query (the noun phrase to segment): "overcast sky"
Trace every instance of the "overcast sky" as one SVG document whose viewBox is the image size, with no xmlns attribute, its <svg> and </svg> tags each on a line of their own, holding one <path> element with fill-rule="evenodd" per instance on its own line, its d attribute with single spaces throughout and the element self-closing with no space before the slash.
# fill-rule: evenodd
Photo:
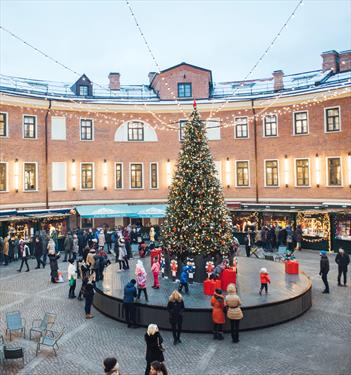
<svg viewBox="0 0 351 375">
<path fill-rule="evenodd" d="M 297 4 L 298 0 L 283 0 L 181 1 L 160 0 L 156 1 L 131 1 L 135 13 L 161 68 L 164 69 L 184 61 L 212 70 L 215 82 L 243 79 L 273 38 Z M 147 73 L 156 69 L 124 1 L 83 0 L 33 1 L 0 0 L 1 25 L 80 73 L 86 73 L 91 80 L 101 83 L 107 83 L 108 72 L 121 72 L 121 84 L 139 84 L 148 82 Z M 320 52 L 332 49 L 339 51 L 351 49 L 351 0 L 305 0 L 292 21 L 252 77 L 259 78 L 270 76 L 273 70 L 282 69 L 286 74 L 318 69 L 322 66 Z M 1 48 L 1 74 L 40 79 L 74 82 L 77 77 L 72 73 L 53 63 L 2 31 L 0 36 Z"/>
</svg>

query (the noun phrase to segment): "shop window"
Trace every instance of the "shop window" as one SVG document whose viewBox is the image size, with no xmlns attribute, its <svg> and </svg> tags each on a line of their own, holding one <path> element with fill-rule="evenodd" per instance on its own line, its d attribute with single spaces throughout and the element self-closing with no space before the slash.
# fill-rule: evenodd
<svg viewBox="0 0 351 375">
<path fill-rule="evenodd" d="M 59 117 L 53 116 L 51 119 L 51 139 L 54 140 L 66 140 L 66 118 L 64 117 Z"/>
<path fill-rule="evenodd" d="M 179 123 L 179 141 L 184 141 L 185 135 L 185 126 L 187 122 L 186 120 L 180 120 Z"/>
<path fill-rule="evenodd" d="M 236 186 L 239 187 L 248 187 L 249 185 L 249 162 L 247 161 L 236 161 Z"/>
<path fill-rule="evenodd" d="M 34 116 L 24 116 L 23 121 L 23 137 L 26 138 L 30 138 L 34 139 L 37 137 L 36 124 L 36 117 Z"/>
<path fill-rule="evenodd" d="M 220 128 L 220 120 L 218 119 L 211 119 L 207 121 L 206 122 L 206 131 L 207 139 L 210 140 L 219 140 L 221 139 Z"/>
<path fill-rule="evenodd" d="M 235 118 L 235 138 L 248 138 L 248 118 L 246 117 L 242 117 L 238 118 Z"/>
<path fill-rule="evenodd" d="M 296 186 L 301 187 L 305 187 L 310 185 L 309 176 L 309 160 L 307 159 L 299 159 L 297 160 L 296 161 Z"/>
<path fill-rule="evenodd" d="M 121 163 L 116 163 L 115 166 L 115 188 L 118 189 L 122 189 L 123 187 L 123 164 Z"/>
<path fill-rule="evenodd" d="M 5 192 L 3 191 L 7 191 L 7 163 L 0 163 L 0 191 Z"/>
<path fill-rule="evenodd" d="M 328 230 L 330 223 L 328 214 L 318 214 L 298 213 L 297 218 L 297 224 L 300 225 L 303 233 L 304 240 L 308 242 L 309 241 L 314 241 L 310 238 L 316 238 L 320 241 L 324 239 L 328 239 L 329 234 Z"/>
<path fill-rule="evenodd" d="M 295 135 L 299 135 L 308 134 L 308 116 L 306 111 L 302 112 L 295 112 L 294 115 L 294 133 Z"/>
<path fill-rule="evenodd" d="M 156 163 L 151 163 L 150 166 L 150 188 L 153 189 L 158 189 L 158 164 Z"/>
<path fill-rule="evenodd" d="M 143 187 L 143 165 L 140 163 L 132 163 L 130 166 L 130 188 L 133 189 L 142 189 Z"/>
<path fill-rule="evenodd" d="M 351 216 L 345 218 L 341 217 L 336 219 L 336 226 L 335 239 L 342 240 L 351 241 Z"/>
<path fill-rule="evenodd" d="M 81 166 L 81 189 L 94 189 L 94 172 L 93 163 L 82 163 Z"/>
<path fill-rule="evenodd" d="M 128 141 L 144 141 L 144 124 L 141 122 L 129 122 L 128 125 Z"/>
<path fill-rule="evenodd" d="M 90 119 L 81 119 L 80 122 L 80 128 L 81 140 L 93 140 L 93 121 Z"/>
<path fill-rule="evenodd" d="M 7 113 L 0 113 L 0 137 L 6 137 L 8 136 L 7 123 Z"/>
<path fill-rule="evenodd" d="M 265 186 L 270 187 L 278 187 L 279 185 L 279 181 L 278 164 L 278 160 L 266 160 L 265 163 Z"/>
<path fill-rule="evenodd" d="M 178 83 L 178 97 L 181 98 L 185 98 L 192 97 L 192 84 L 190 83 Z"/>
<path fill-rule="evenodd" d="M 342 175 L 341 164 L 341 160 L 338 156 L 334 158 L 329 158 L 327 159 L 328 177 L 328 186 L 341 186 L 342 184 Z"/>
<path fill-rule="evenodd" d="M 264 136 L 267 137 L 277 136 L 278 135 L 277 120 L 277 116 L 275 115 L 268 115 L 264 117 Z"/>
<path fill-rule="evenodd" d="M 339 107 L 335 107 L 337 108 L 329 108 L 325 109 L 326 130 L 326 132 L 335 132 L 340 131 L 340 113 Z"/>
<path fill-rule="evenodd" d="M 37 163 L 24 163 L 24 191 L 36 191 L 37 189 Z"/>
</svg>

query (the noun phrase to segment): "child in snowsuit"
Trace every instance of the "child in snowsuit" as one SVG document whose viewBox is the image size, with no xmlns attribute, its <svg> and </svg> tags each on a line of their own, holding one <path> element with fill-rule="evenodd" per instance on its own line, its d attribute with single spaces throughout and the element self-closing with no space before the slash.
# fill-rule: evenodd
<svg viewBox="0 0 351 375">
<path fill-rule="evenodd" d="M 146 278 L 147 274 L 145 270 L 144 266 L 141 260 L 138 260 L 136 265 L 136 269 L 135 271 L 137 287 L 138 292 L 137 296 L 137 300 L 139 300 L 141 295 L 141 292 L 143 292 L 145 297 L 145 300 L 148 301 L 148 297 L 146 287 Z"/>
<path fill-rule="evenodd" d="M 160 264 L 157 257 L 155 257 L 154 260 L 154 262 L 151 268 L 151 270 L 153 274 L 154 280 L 154 285 L 151 287 L 158 290 L 160 286 L 159 282 Z"/>
<path fill-rule="evenodd" d="M 178 289 L 179 292 L 182 292 L 183 286 L 185 289 L 185 293 L 188 294 L 189 292 L 188 281 L 189 273 L 188 275 L 189 268 L 188 266 L 184 266 L 183 265 L 182 270 L 180 277 L 180 283 Z"/>
<path fill-rule="evenodd" d="M 270 283 L 270 277 L 266 268 L 261 268 L 260 273 L 260 279 L 261 285 L 259 293 L 261 296 L 262 294 L 263 289 L 265 289 L 265 292 L 267 295 L 268 291 L 268 283 Z"/>
</svg>

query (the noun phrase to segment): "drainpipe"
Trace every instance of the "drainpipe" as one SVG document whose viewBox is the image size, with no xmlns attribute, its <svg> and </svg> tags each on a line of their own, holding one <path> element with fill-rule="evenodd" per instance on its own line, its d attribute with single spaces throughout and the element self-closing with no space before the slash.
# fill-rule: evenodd
<svg viewBox="0 0 351 375">
<path fill-rule="evenodd" d="M 251 99 L 251 107 L 253 115 L 254 141 L 254 148 L 255 168 L 255 193 L 256 203 L 260 202 L 259 201 L 258 181 L 258 169 L 257 150 L 257 123 L 256 116 L 255 118 L 256 112 L 254 106 L 254 99 Z"/>
<path fill-rule="evenodd" d="M 49 100 L 49 104 L 45 117 L 45 171 L 46 191 L 46 209 L 49 209 L 49 201 L 48 182 L 48 117 L 51 107 L 52 103 L 50 98 Z"/>
</svg>

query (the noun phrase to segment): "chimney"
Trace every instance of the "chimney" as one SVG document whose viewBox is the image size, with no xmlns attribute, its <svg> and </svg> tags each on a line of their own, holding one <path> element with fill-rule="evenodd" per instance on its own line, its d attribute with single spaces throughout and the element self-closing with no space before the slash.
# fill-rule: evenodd
<svg viewBox="0 0 351 375">
<path fill-rule="evenodd" d="M 335 74 L 336 73 L 339 71 L 339 54 L 334 50 L 329 51 L 323 52 L 321 56 L 323 60 L 322 68 L 324 72 L 328 70 L 332 70 Z"/>
<path fill-rule="evenodd" d="M 108 77 L 109 79 L 109 89 L 112 90 L 120 90 L 120 73 L 115 73 L 111 72 Z"/>
<path fill-rule="evenodd" d="M 339 53 L 339 71 L 341 72 L 350 71 L 351 69 L 351 50 L 346 50 L 348 51 L 343 51 Z"/>
<path fill-rule="evenodd" d="M 283 80 L 284 74 L 282 70 L 277 70 L 272 73 L 274 82 L 274 90 L 275 92 L 280 91 L 284 89 L 284 84 Z"/>
<path fill-rule="evenodd" d="M 155 72 L 149 72 L 148 76 L 149 80 L 150 85 L 153 79 L 157 73 Z"/>
</svg>

